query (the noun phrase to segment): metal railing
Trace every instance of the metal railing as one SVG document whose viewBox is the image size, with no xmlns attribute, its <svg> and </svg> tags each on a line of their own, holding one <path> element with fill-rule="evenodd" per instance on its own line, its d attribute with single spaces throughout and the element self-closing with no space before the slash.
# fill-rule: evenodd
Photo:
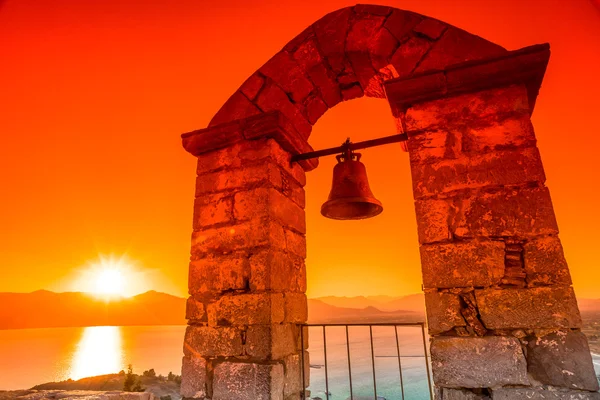
<svg viewBox="0 0 600 400">
<path fill-rule="evenodd" d="M 351 346 L 350 345 L 350 327 L 369 327 L 370 354 L 373 383 L 372 393 L 375 400 L 382 399 L 382 397 L 378 397 L 377 386 L 377 370 L 375 364 L 375 349 L 373 337 L 373 327 L 394 327 L 396 354 L 392 356 L 382 356 L 398 358 L 398 382 L 400 387 L 401 399 L 405 400 L 405 379 L 403 375 L 402 362 L 402 358 L 423 358 L 426 372 L 427 385 L 429 392 L 429 399 L 433 399 L 430 369 L 426 335 L 424 322 L 417 323 L 355 323 L 307 324 L 303 324 L 300 331 L 302 347 L 301 358 L 301 367 L 300 367 L 303 390 L 301 394 L 302 399 L 309 399 L 306 394 L 307 390 L 305 371 L 305 338 L 307 337 L 309 328 L 315 329 L 322 328 L 322 338 L 324 363 L 323 363 L 325 379 L 325 398 L 328 400 L 331 398 L 329 377 L 330 378 L 328 361 L 327 344 L 327 328 L 334 327 L 345 327 L 345 343 L 347 360 L 349 391 L 350 395 L 349 399 L 355 399 L 354 388 L 352 377 Z M 401 347 L 398 332 L 398 328 L 405 328 L 408 327 L 416 327 L 420 328 L 423 348 L 423 355 L 405 355 L 401 354 Z M 367 397 L 361 396 L 361 400 Z M 308 370 L 310 371 L 311 365 Z"/>
</svg>

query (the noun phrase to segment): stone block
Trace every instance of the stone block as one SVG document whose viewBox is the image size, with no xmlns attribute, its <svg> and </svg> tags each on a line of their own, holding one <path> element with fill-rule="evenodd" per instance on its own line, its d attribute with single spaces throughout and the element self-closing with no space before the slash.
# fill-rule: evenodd
<svg viewBox="0 0 600 400">
<path fill-rule="evenodd" d="M 504 243 L 499 241 L 484 241 L 475 240 L 471 241 L 429 244 L 420 247 L 423 282 L 425 288 L 485 287 L 498 284 L 504 275 L 504 264 L 505 260 Z"/>
<path fill-rule="evenodd" d="M 568 390 L 557 390 L 557 388 L 529 387 L 531 388 L 495 388 L 491 390 L 492 396 L 492 400 L 573 400 L 600 400 L 600 393 L 595 392 Z"/>
<path fill-rule="evenodd" d="M 528 94 L 525 85 L 513 85 L 507 87 L 497 88 L 435 100 L 413 105 L 406 111 L 405 120 L 407 132 L 445 130 L 451 131 L 469 129 L 480 129 L 491 126 L 497 126 L 499 122 L 513 117 L 517 121 L 528 121 L 530 112 Z M 515 131 L 520 132 L 521 128 Z"/>
<path fill-rule="evenodd" d="M 398 41 L 402 42 L 411 32 L 414 27 L 424 18 L 419 14 L 413 12 L 396 9 L 395 8 L 385 22 L 384 26 Z"/>
<path fill-rule="evenodd" d="M 283 294 L 271 293 L 244 293 L 246 294 L 228 295 L 223 295 L 216 301 L 207 305 L 206 310 L 208 317 L 208 322 L 209 326 L 217 326 L 265 324 L 269 324 L 280 323 L 284 321 L 285 311 L 285 306 Z"/>
<path fill-rule="evenodd" d="M 503 48 L 480 37 L 471 34 L 463 30 L 449 26 L 438 40 L 436 45 L 426 56 L 415 71 L 415 73 L 444 69 L 447 66 L 461 62 L 489 58 L 505 54 L 507 51 Z"/>
<path fill-rule="evenodd" d="M 246 340 L 244 346 L 245 353 L 253 359 L 266 360 L 280 360 L 289 355 L 296 353 L 300 350 L 300 336 L 298 326 L 293 324 L 274 324 L 270 325 L 257 325 L 249 326 L 246 332 Z"/>
<path fill-rule="evenodd" d="M 430 292 L 425 294 L 425 299 L 427 318 L 427 324 L 429 332 L 431 336 L 446 332 L 452 329 L 456 326 L 466 326 L 466 323 L 461 314 L 461 303 L 458 295 L 449 293 Z"/>
<path fill-rule="evenodd" d="M 437 337 L 432 339 L 431 352 L 433 377 L 436 385 L 446 388 L 485 388 L 508 385 L 528 385 L 527 368 L 525 359 L 519 340 L 511 337 L 493 336 L 487 336 L 479 338 Z"/>
<path fill-rule="evenodd" d="M 435 399 L 442 400 L 489 400 L 489 397 L 485 396 L 486 395 L 477 394 L 471 391 L 463 389 L 440 388 L 440 395 Z"/>
<path fill-rule="evenodd" d="M 269 60 L 260 68 L 260 72 L 271 79 L 288 94 L 290 94 L 295 103 L 299 103 L 308 97 L 309 93 L 313 91 L 314 87 L 311 81 L 306 77 L 304 69 L 302 69 L 289 53 L 285 51 L 280 51 Z"/>
<path fill-rule="evenodd" d="M 249 100 L 253 100 L 261 89 L 265 82 L 265 77 L 257 72 L 255 72 L 241 85 L 239 89 Z"/>
<path fill-rule="evenodd" d="M 247 163 L 248 159 L 247 157 L 242 158 L 241 155 L 249 152 L 254 154 L 251 158 L 253 161 L 266 160 L 271 157 L 270 150 L 270 143 L 274 142 L 276 147 L 278 145 L 274 140 L 270 139 L 259 139 L 255 140 L 239 141 L 227 147 L 200 154 L 197 158 L 197 174 L 200 175 L 218 170 L 238 168 Z M 242 127 L 238 124 L 232 125 L 231 129 L 239 131 L 241 136 Z"/>
<path fill-rule="evenodd" d="M 267 364 L 245 363 L 223 362 L 214 366 L 213 377 L 213 393 L 212 400 L 279 400 L 283 399 L 284 373 L 283 366 L 280 364 L 271 365 Z"/>
<path fill-rule="evenodd" d="M 412 30 L 417 33 L 425 36 L 430 39 L 435 40 L 439 38 L 446 29 L 447 29 L 448 25 L 438 20 L 431 18 L 425 18 L 418 24 Z"/>
<path fill-rule="evenodd" d="M 279 292 L 304 292 L 306 288 L 306 267 L 303 259 L 295 255 L 276 250 L 265 249 L 252 254 L 249 259 L 250 267 L 250 280 L 249 282 L 251 291 L 263 291 L 265 290 Z"/>
<path fill-rule="evenodd" d="M 314 23 L 313 26 L 321 52 L 326 56 L 338 54 L 343 54 L 345 49 L 345 43 L 349 27 L 349 19 L 353 11 L 351 7 L 347 7 L 332 12 L 326 15 Z"/>
<path fill-rule="evenodd" d="M 292 56 L 298 65 L 305 71 L 310 71 L 310 69 L 325 62 L 325 60 L 320 52 L 318 48 L 316 37 L 314 36 L 314 32 L 310 26 L 305 32 L 305 36 L 295 49 L 288 49 L 292 52 Z"/>
<path fill-rule="evenodd" d="M 285 293 L 284 298 L 285 312 L 284 321 L 288 323 L 305 323 L 308 319 L 308 307 L 307 298 L 304 293 Z"/>
<path fill-rule="evenodd" d="M 355 51 L 357 52 L 347 52 L 346 54 L 349 60 L 353 70 L 365 94 L 370 97 L 384 97 L 383 90 L 379 84 L 378 90 L 370 91 L 373 82 L 376 81 L 376 77 L 377 73 L 372 65 L 370 55 L 365 51 L 361 52 Z"/>
<path fill-rule="evenodd" d="M 184 398 L 204 398 L 207 394 L 207 376 L 206 361 L 204 358 L 193 355 L 185 355 L 182 360 L 182 371 L 180 393 Z"/>
<path fill-rule="evenodd" d="M 424 38 L 418 37 L 412 37 L 401 44 L 392 56 L 390 62 L 395 72 L 398 77 L 405 77 L 409 76 L 426 53 L 430 50 L 432 43 Z"/>
<path fill-rule="evenodd" d="M 296 204 L 302 209 L 305 209 L 306 201 L 305 192 L 302 186 L 301 186 L 291 178 L 288 178 L 287 172 L 282 173 L 282 192 L 284 196 L 288 198 Z"/>
<path fill-rule="evenodd" d="M 491 329 L 545 329 L 568 328 L 580 328 L 582 323 L 574 293 L 572 287 L 539 287 L 524 289 L 484 289 L 475 291 L 480 317 L 486 328 Z"/>
<path fill-rule="evenodd" d="M 195 294 L 212 291 L 217 292 L 232 290 L 245 290 L 248 288 L 250 276 L 250 264 L 247 254 L 243 252 L 225 256 L 208 255 L 206 258 L 203 258 L 190 262 L 189 269 L 188 287 L 191 294 Z"/>
<path fill-rule="evenodd" d="M 286 173 L 297 183 L 302 187 L 306 184 L 306 176 L 301 166 L 297 163 L 291 163 L 291 154 L 285 150 L 273 138 L 257 139 L 241 141 L 225 148 L 198 155 L 197 175 L 204 175 L 210 172 L 222 171 L 221 172 L 242 168 L 248 168 L 246 183 L 258 187 L 266 179 L 275 187 L 279 188 L 280 177 L 278 178 L 276 170 L 271 170 L 267 164 L 273 164 Z M 218 181 L 215 174 L 207 177 L 207 186 L 198 192 L 203 193 L 209 193 L 213 191 L 208 183 L 215 182 L 225 185 L 225 189 L 234 189 L 238 185 L 244 185 L 234 177 L 228 177 L 236 180 L 229 182 Z M 251 168 L 260 168 L 261 165 L 265 165 L 266 171 L 258 171 Z M 238 126 L 236 130 L 242 130 Z"/>
<path fill-rule="evenodd" d="M 425 131 L 414 135 L 409 135 L 406 143 L 409 155 L 411 166 L 418 164 L 424 164 L 446 160 L 454 159 L 460 156 L 461 143 L 457 138 L 456 133 L 445 130 L 436 130 Z"/>
<path fill-rule="evenodd" d="M 289 252 L 302 258 L 306 258 L 306 240 L 305 236 L 294 231 L 284 229 L 284 233 L 286 245 L 285 249 Z"/>
<path fill-rule="evenodd" d="M 193 226 L 193 230 L 199 230 L 210 226 L 227 224 L 233 222 L 233 197 L 229 196 L 227 197 L 219 194 L 217 195 L 206 195 L 196 198 L 194 203 Z"/>
<path fill-rule="evenodd" d="M 505 237 L 509 236 L 520 237 L 529 237 L 541 235 L 555 235 L 559 232 L 549 192 L 546 187 L 529 188 L 511 189 L 507 188 L 493 192 L 482 192 L 463 199 L 459 204 L 462 211 L 458 216 L 454 235 L 464 238 L 471 237 Z"/>
<path fill-rule="evenodd" d="M 305 105 L 305 113 L 306 117 L 310 123 L 314 125 L 323 114 L 329 109 L 327 105 L 320 96 L 312 96 L 306 100 Z"/>
<path fill-rule="evenodd" d="M 425 164 L 411 164 L 411 169 L 414 197 L 418 198 L 465 189 L 473 189 L 496 186 L 517 185 L 527 182 L 545 182 L 545 176 L 538 149 L 534 147 L 508 151 L 499 151 L 482 155 L 469 156 Z"/>
<path fill-rule="evenodd" d="M 243 354 L 242 337 L 241 330 L 231 327 L 188 326 L 186 330 L 184 341 L 184 355 L 189 357 L 193 355 L 207 357 L 224 357 L 239 356 Z"/>
<path fill-rule="evenodd" d="M 261 110 L 240 91 L 236 91 L 223 105 L 210 121 L 209 127 L 256 115 L 261 113 Z"/>
<path fill-rule="evenodd" d="M 273 219 L 277 221 L 287 228 L 295 230 L 301 233 L 306 233 L 306 223 L 304 210 L 295 203 L 280 192 L 272 188 L 259 188 L 235 193 L 233 200 L 233 215 L 238 222 L 256 219 Z"/>
<path fill-rule="evenodd" d="M 391 57 L 399 46 L 398 40 L 392 35 L 388 29 L 381 29 L 376 32 L 376 35 L 372 41 L 368 44 L 369 48 L 369 52 L 373 67 L 378 71 L 389 66 Z"/>
<path fill-rule="evenodd" d="M 205 321 L 206 311 L 203 303 L 197 300 L 192 297 L 189 297 L 186 302 L 186 319 L 197 322 Z"/>
<path fill-rule="evenodd" d="M 210 200 L 201 200 L 206 196 L 213 193 L 238 191 L 244 189 L 263 187 L 273 187 L 282 189 L 282 177 L 280 169 L 271 162 L 244 166 L 240 168 L 229 170 L 212 172 L 200 175 L 196 178 L 196 186 L 195 195 L 203 203 L 210 203 Z"/>
<path fill-rule="evenodd" d="M 357 83 L 350 85 L 342 87 L 341 91 L 342 99 L 345 101 L 351 100 L 353 99 L 362 97 L 364 94 L 364 92 L 362 88 L 358 82 Z"/>
<path fill-rule="evenodd" d="M 256 105 L 265 112 L 274 111 L 280 111 L 292 124 L 298 133 L 304 138 L 308 138 L 312 129 L 312 126 L 306 119 L 299 108 L 291 101 L 286 92 L 273 82 L 267 82 L 255 100 Z"/>
<path fill-rule="evenodd" d="M 533 126 L 529 115 L 525 114 L 509 114 L 509 116 L 498 115 L 497 120 L 483 121 L 482 126 L 472 125 L 462 128 L 458 134 L 461 145 L 461 151 L 465 154 L 471 154 L 484 153 L 522 147 L 532 147 L 536 145 L 536 140 Z"/>
<path fill-rule="evenodd" d="M 527 276 L 527 281 L 529 285 L 571 285 L 571 279 L 567 263 L 565 259 L 562 246 L 559 238 L 555 236 L 549 236 L 540 238 L 533 239 L 525 243 L 523 247 L 524 266 Z"/>
<path fill-rule="evenodd" d="M 331 108 L 342 101 L 341 92 L 333 72 L 326 67 L 323 63 L 318 63 L 308 69 L 308 76 L 318 89 L 319 94 L 328 107 Z"/>
<path fill-rule="evenodd" d="M 384 15 L 371 15 L 356 19 L 352 22 L 346 38 L 345 48 L 346 54 L 349 52 L 366 52 L 368 49 L 370 44 L 377 35 L 386 19 Z"/>
<path fill-rule="evenodd" d="M 587 339 L 582 332 L 566 331 L 560 331 L 541 337 L 527 337 L 527 360 L 529 373 L 535 380 L 543 384 L 581 390 L 597 391 L 599 387 L 594 368 Z"/>
<path fill-rule="evenodd" d="M 296 399 L 296 394 L 298 399 L 301 399 L 300 395 L 304 389 L 303 387 L 303 382 L 301 370 L 302 357 L 298 354 L 294 354 L 289 356 L 285 357 L 284 362 L 285 369 L 284 382 L 284 396 L 286 400 L 291 399 Z M 304 383 L 305 387 L 308 387 L 310 382 L 310 376 L 309 357 L 308 352 L 305 352 L 304 363 Z"/>
<path fill-rule="evenodd" d="M 450 229 L 449 222 L 453 217 L 455 212 L 451 207 L 451 203 L 445 200 L 429 199 L 423 200 L 415 200 L 415 206 L 419 243 L 424 244 L 450 240 L 452 237 Z"/>
<path fill-rule="evenodd" d="M 268 220 L 254 220 L 226 227 L 212 228 L 193 232 L 191 248 L 192 261 L 212 255 L 223 255 L 230 254 L 237 251 L 262 246 L 269 246 L 284 250 L 286 249 L 286 237 L 282 226 L 275 222 Z"/>
</svg>

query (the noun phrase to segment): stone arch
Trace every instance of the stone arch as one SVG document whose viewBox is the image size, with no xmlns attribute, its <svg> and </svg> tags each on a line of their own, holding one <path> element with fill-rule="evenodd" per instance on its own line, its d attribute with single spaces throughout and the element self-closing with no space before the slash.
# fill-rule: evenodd
<svg viewBox="0 0 600 400">
<path fill-rule="evenodd" d="M 427 71 L 442 70 L 449 65 L 467 61 L 484 59 L 505 54 L 506 50 L 500 46 L 441 21 L 412 12 L 380 5 L 358 5 L 331 12 L 314 23 L 286 44 L 283 48 L 247 79 L 227 101 L 210 121 L 209 127 L 267 112 L 278 110 L 289 120 L 304 139 L 309 137 L 312 127 L 325 112 L 340 102 L 365 96 L 385 99 L 384 81 L 396 78 L 404 78 Z"/>
<path fill-rule="evenodd" d="M 413 185 L 434 382 L 438 399 L 490 399 L 556 398 L 596 399 L 598 387 L 587 342 L 581 331 L 581 321 L 530 117 L 550 56 L 548 44 L 511 51 L 435 19 L 385 6 L 359 5 L 330 13 L 303 31 L 240 86 L 213 118 L 208 128 L 182 134 L 184 148 L 198 159 L 187 308 L 181 392 L 185 398 L 253 400 L 260 399 L 295 400 L 303 398 L 301 354 L 300 327 L 308 319 L 306 288 L 305 172 L 317 167 L 316 159 L 292 163 L 291 156 L 312 150 L 306 141 L 319 117 L 340 102 L 363 96 L 387 98 L 400 131 L 406 134 Z"/>
</svg>

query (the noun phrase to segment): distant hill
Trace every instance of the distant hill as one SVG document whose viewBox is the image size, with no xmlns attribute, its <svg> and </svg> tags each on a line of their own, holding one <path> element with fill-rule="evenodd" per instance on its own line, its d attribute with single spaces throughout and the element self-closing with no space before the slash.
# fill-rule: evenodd
<svg viewBox="0 0 600 400">
<path fill-rule="evenodd" d="M 123 298 L 107 301 L 79 292 L 56 293 L 43 290 L 30 293 L 0 293 L 0 329 L 45 328 L 113 325 L 117 326 L 148 325 L 185 325 L 185 299 L 160 292 L 152 291 L 128 298 Z M 308 300 L 309 314 L 309 323 L 369 322 L 416 322 L 425 320 L 424 299 L 422 293 L 400 297 L 380 296 L 339 297 L 331 296 Z M 581 312 L 593 312 L 600 311 L 600 299 L 578 299 Z"/>
<path fill-rule="evenodd" d="M 124 298 L 107 301 L 97 298 L 85 293 L 76 292 L 58 293 L 42 290 L 30 293 L 0 293 L 0 329 L 37 328 L 70 327 L 110 325 L 176 325 L 185 324 L 185 299 L 163 293 L 152 291 L 128 298 Z"/>
<path fill-rule="evenodd" d="M 410 311 L 420 313 L 424 313 L 425 307 L 423 294 L 414 294 L 410 295 L 394 297 L 390 296 L 366 296 L 344 297 L 331 296 L 315 298 L 327 304 L 339 307 L 348 308 L 363 309 L 369 307 L 374 307 L 382 311 L 395 311 L 399 310 Z"/>
<path fill-rule="evenodd" d="M 319 299 L 308 299 L 309 317 L 309 323 L 333 323 L 350 322 L 354 323 L 367 322 L 417 322 L 424 321 L 424 312 L 417 312 L 406 310 L 383 311 L 371 306 L 363 308 L 351 308 L 337 307 L 327 303 Z"/>
<path fill-rule="evenodd" d="M 592 311 L 600 311 L 600 299 L 577 299 L 579 308 L 581 309 L 579 310 L 583 312 Z"/>
</svg>

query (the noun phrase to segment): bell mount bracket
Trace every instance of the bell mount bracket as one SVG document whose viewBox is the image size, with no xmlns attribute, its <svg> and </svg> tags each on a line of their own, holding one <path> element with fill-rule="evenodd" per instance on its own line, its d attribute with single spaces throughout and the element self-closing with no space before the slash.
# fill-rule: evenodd
<svg viewBox="0 0 600 400">
<path fill-rule="evenodd" d="M 348 138 L 341 146 L 325 149 L 299 154 L 292 156 L 291 162 L 295 162 L 325 156 L 337 154 L 338 163 L 342 157 L 344 160 L 352 160 L 353 157 L 360 159 L 360 154 L 352 151 L 367 148 L 388 144 L 402 142 L 408 140 L 408 135 L 405 133 L 393 135 L 354 143 Z"/>
</svg>

